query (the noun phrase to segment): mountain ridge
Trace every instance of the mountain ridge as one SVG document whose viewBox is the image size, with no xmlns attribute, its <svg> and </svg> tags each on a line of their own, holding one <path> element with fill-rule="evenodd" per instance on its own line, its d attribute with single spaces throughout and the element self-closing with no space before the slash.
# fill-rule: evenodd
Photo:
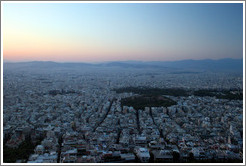
<svg viewBox="0 0 246 166">
<path fill-rule="evenodd" d="M 196 60 L 190 59 L 175 61 L 115 61 L 105 62 L 93 64 L 94 63 L 78 62 L 62 62 L 44 61 L 40 61 L 18 62 L 4 62 L 4 67 L 10 66 L 15 67 L 13 66 L 20 67 L 43 68 L 48 68 L 63 67 L 67 68 L 78 67 L 111 67 L 124 68 L 147 69 L 153 68 L 160 69 L 165 69 L 169 68 L 174 69 L 178 69 L 183 70 L 181 69 L 189 70 L 212 71 L 235 71 L 239 72 L 239 71 L 243 72 L 243 59 L 242 59 L 223 58 L 225 59 L 215 59 L 217 60 L 210 59 Z"/>
</svg>

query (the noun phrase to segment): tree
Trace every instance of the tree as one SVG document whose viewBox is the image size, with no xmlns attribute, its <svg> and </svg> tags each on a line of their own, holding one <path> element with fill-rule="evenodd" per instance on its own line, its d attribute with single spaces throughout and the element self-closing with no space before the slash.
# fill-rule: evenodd
<svg viewBox="0 0 246 166">
<path fill-rule="evenodd" d="M 191 151 L 189 154 L 189 158 L 188 158 L 190 162 L 194 162 L 194 155 Z"/>
<path fill-rule="evenodd" d="M 173 161 L 175 162 L 179 162 L 180 156 L 180 154 L 178 152 L 174 151 L 173 152 Z"/>
</svg>

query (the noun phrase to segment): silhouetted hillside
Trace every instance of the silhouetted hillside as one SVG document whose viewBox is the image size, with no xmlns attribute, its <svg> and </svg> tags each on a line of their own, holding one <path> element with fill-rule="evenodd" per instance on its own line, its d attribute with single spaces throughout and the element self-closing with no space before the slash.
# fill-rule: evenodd
<svg viewBox="0 0 246 166">
<path fill-rule="evenodd" d="M 12 63 L 8 62 L 4 63 L 4 67 L 17 68 L 29 68 L 38 69 L 67 68 L 72 68 L 77 67 L 75 68 L 92 67 L 101 67 L 105 68 L 112 67 L 122 68 L 151 69 L 165 69 L 163 70 L 170 69 L 177 70 L 189 73 L 189 72 L 200 71 L 204 71 L 231 72 L 235 72 L 242 73 L 243 71 L 243 59 L 227 59 L 213 60 L 208 59 L 204 60 L 192 60 L 170 61 L 151 61 L 147 62 L 135 61 L 118 61 L 103 63 L 96 64 L 84 63 L 60 63 L 48 61 L 42 61 L 24 62 Z"/>
</svg>

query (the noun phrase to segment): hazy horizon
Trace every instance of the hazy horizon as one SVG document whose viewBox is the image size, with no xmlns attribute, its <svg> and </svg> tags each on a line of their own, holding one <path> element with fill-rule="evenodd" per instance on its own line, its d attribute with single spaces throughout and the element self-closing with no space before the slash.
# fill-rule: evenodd
<svg viewBox="0 0 246 166">
<path fill-rule="evenodd" d="M 188 59 L 193 59 L 197 60 L 204 59 L 243 58 L 243 4 L 235 3 L 181 3 L 177 4 L 167 3 L 98 3 L 11 3 L 3 2 L 3 56 L 5 60 L 12 61 L 44 61 L 67 62 L 82 62 L 93 63 L 113 61 L 126 61 L 130 60 L 145 61 L 172 61 Z"/>
<path fill-rule="evenodd" d="M 186 61 L 190 61 L 188 60 L 195 61 L 203 61 L 208 60 L 217 61 L 229 59 L 232 60 L 243 60 L 243 58 L 224 58 L 216 59 L 212 59 L 206 58 L 208 59 L 188 59 L 172 60 L 166 60 L 158 61 L 154 61 L 148 60 L 150 61 L 138 60 L 124 60 L 112 61 L 114 60 L 110 61 L 99 61 L 95 62 L 79 61 L 58 61 L 42 60 L 37 60 L 21 61 L 11 61 L 4 59 L 3 58 L 3 63 L 17 63 L 34 62 L 46 62 L 63 63 L 83 63 L 94 64 L 101 63 L 118 62 L 144 62 L 142 63 L 147 62 L 171 62 Z"/>
</svg>

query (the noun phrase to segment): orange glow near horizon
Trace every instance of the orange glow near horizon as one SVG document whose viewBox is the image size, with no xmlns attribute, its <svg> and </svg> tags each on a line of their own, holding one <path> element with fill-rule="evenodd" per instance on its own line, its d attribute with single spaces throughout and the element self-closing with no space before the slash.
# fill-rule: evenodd
<svg viewBox="0 0 246 166">
<path fill-rule="evenodd" d="M 76 3 L 72 4 L 66 3 L 3 3 L 2 27 L 3 41 L 3 59 L 7 61 L 33 61 L 84 62 L 121 61 L 127 60 L 154 61 L 193 59 L 242 58 L 243 45 L 242 44 L 243 39 L 242 4 L 212 4 L 208 5 L 198 4 L 129 4 L 104 4 Z"/>
<path fill-rule="evenodd" d="M 89 62 L 104 61 L 108 61 L 112 60 L 112 56 L 116 60 L 128 60 L 132 58 L 132 54 L 135 58 L 140 59 L 145 55 L 151 54 L 153 55 L 158 54 L 159 51 L 142 48 L 142 49 L 135 46 L 130 46 L 132 47 L 121 45 L 120 47 L 116 44 L 108 43 L 108 47 L 105 47 L 105 43 L 99 40 L 92 40 L 90 39 L 86 41 L 76 39 L 72 39 L 52 38 L 35 34 L 27 33 L 11 33 L 14 31 L 7 31 L 3 36 L 3 51 L 4 59 L 11 61 L 28 61 L 32 60 L 53 61 L 61 62 L 70 61 L 82 61 Z"/>
</svg>

